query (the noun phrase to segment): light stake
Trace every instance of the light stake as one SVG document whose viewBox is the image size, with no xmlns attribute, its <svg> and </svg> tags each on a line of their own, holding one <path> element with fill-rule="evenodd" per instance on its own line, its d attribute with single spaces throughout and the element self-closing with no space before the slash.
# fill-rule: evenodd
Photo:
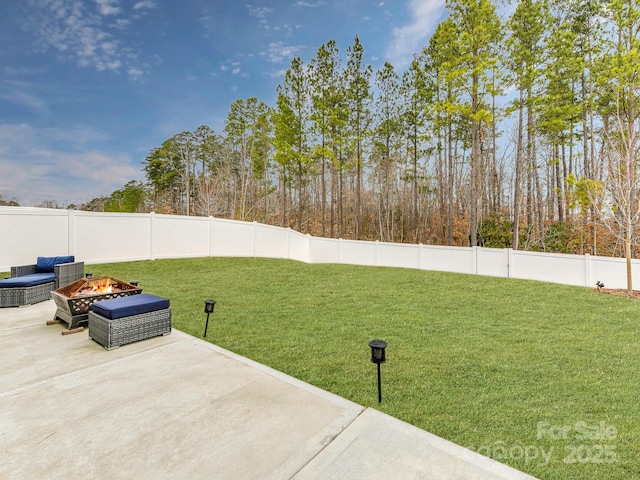
<svg viewBox="0 0 640 480">
<path fill-rule="evenodd" d="M 381 387 L 381 372 L 380 365 L 386 362 L 385 349 L 387 347 L 387 343 L 382 340 L 372 340 L 369 344 L 371 351 L 371 362 L 377 364 L 378 384 L 378 400 L 380 404 L 382 400 Z"/>
<path fill-rule="evenodd" d="M 204 312 L 207 313 L 207 317 L 206 322 L 204 333 L 204 337 L 206 337 L 207 333 L 208 326 L 209 320 L 209 315 L 214 312 L 214 308 L 216 303 L 216 301 L 212 299 L 208 299 L 206 300 L 205 301 L 205 307 Z"/>
</svg>

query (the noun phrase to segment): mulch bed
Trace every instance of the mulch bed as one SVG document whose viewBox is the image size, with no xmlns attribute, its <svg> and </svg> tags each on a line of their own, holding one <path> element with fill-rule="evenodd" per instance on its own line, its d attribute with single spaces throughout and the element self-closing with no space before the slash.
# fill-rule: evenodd
<svg viewBox="0 0 640 480">
<path fill-rule="evenodd" d="M 640 300 L 640 291 L 634 290 L 630 292 L 626 289 L 614 289 L 604 288 L 600 289 L 594 288 L 593 290 L 599 293 L 609 294 L 623 297 L 636 299 Z"/>
</svg>

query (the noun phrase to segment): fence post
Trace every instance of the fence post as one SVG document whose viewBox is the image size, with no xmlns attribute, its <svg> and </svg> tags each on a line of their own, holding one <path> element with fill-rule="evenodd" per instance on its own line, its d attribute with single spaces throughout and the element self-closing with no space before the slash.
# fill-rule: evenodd
<svg viewBox="0 0 640 480">
<path fill-rule="evenodd" d="M 513 259 L 513 250 L 512 248 L 508 248 L 507 257 L 507 278 L 511 278 L 511 271 Z"/>
<path fill-rule="evenodd" d="M 473 245 L 472 250 L 472 274 L 477 275 L 478 268 L 477 267 L 478 257 L 477 253 L 478 251 L 478 247 Z"/>
<path fill-rule="evenodd" d="M 375 240 L 374 251 L 375 262 L 375 266 L 379 266 L 379 241 L 377 240 Z"/>
<path fill-rule="evenodd" d="M 150 245 L 149 246 L 150 260 L 155 260 L 155 227 L 156 229 L 155 220 L 155 212 L 151 211 L 149 215 L 150 219 L 150 223 L 149 240 Z"/>
<path fill-rule="evenodd" d="M 213 217 L 209 215 L 208 220 L 209 218 L 208 237 L 208 253 L 209 257 L 213 257 L 213 227 L 214 229 L 213 221 Z"/>
<path fill-rule="evenodd" d="M 339 258 L 339 263 L 342 264 L 343 262 L 342 242 L 342 238 L 339 238 L 338 240 Z"/>
<path fill-rule="evenodd" d="M 253 257 L 256 257 L 256 234 L 257 222 L 253 221 L 251 232 L 252 232 L 252 239 L 251 237 L 252 243 L 252 253 Z"/>
<path fill-rule="evenodd" d="M 590 286 L 591 284 L 591 257 L 589 253 L 585 253 L 584 255 L 585 259 L 585 266 L 584 264 L 585 272 L 585 285 L 583 286 Z"/>
<path fill-rule="evenodd" d="M 75 255 L 76 233 L 75 210 L 70 209 L 72 210 L 68 210 L 68 251 L 67 255 Z"/>
</svg>

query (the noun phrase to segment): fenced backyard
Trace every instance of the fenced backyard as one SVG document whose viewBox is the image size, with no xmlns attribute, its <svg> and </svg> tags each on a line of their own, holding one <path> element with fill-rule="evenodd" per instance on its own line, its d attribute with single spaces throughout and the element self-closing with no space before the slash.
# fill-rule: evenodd
<svg viewBox="0 0 640 480">
<path fill-rule="evenodd" d="M 151 214 L 131 215 L 0 207 L 0 271 L 8 271 L 10 265 L 33 262 L 37 255 L 72 254 L 85 261 L 94 275 L 111 275 L 124 280 L 138 280 L 144 291 L 171 298 L 175 328 L 202 338 L 205 297 L 218 300 L 207 340 L 363 405 L 373 407 L 543 479 L 640 478 L 640 442 L 636 411 L 640 357 L 638 349 L 640 302 L 603 294 L 592 289 L 598 279 L 613 289 L 625 287 L 625 260 L 585 255 L 557 255 L 496 249 L 440 247 L 322 239 L 275 227 L 210 218 L 178 217 Z M 388 342 L 387 363 L 382 366 L 383 403 L 377 403 L 375 368 L 369 361 L 368 341 L 379 337 Z"/>
</svg>

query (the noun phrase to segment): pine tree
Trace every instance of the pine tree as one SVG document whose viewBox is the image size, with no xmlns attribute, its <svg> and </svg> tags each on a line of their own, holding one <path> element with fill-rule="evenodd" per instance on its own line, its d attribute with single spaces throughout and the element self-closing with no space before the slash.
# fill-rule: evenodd
<svg viewBox="0 0 640 480">
<path fill-rule="evenodd" d="M 438 25 L 424 53 L 425 62 L 424 69 L 431 83 L 435 87 L 434 96 L 434 113 L 433 126 L 436 133 L 437 153 L 436 169 L 439 210 L 441 219 L 446 219 L 446 235 L 443 228 L 442 239 L 446 238 L 446 245 L 454 245 L 454 219 L 456 208 L 457 147 L 460 132 L 467 130 L 461 127 L 461 117 L 456 106 L 461 102 L 462 86 L 455 74 L 455 68 L 456 57 L 458 53 L 455 46 L 456 27 L 451 19 L 447 19 Z"/>
<path fill-rule="evenodd" d="M 424 152 L 423 143 L 430 139 L 426 130 L 428 119 L 429 106 L 433 100 L 435 87 L 425 71 L 423 66 L 425 59 L 415 54 L 411 63 L 402 76 L 401 93 L 403 101 L 402 110 L 403 128 L 409 147 L 409 152 L 412 168 L 411 178 L 412 186 L 412 226 L 415 241 L 420 243 L 421 239 L 419 224 L 420 213 L 418 203 L 419 190 L 418 183 L 420 176 L 418 164 Z"/>
<path fill-rule="evenodd" d="M 362 234 L 362 183 L 364 163 L 364 154 L 363 147 L 371 122 L 371 113 L 370 108 L 372 97 L 370 90 L 370 78 L 372 74 L 372 67 L 363 63 L 364 48 L 356 35 L 353 46 L 347 49 L 347 63 L 345 72 L 346 78 L 346 102 L 349 114 L 349 124 L 354 145 L 354 162 L 356 174 L 355 185 L 354 227 L 356 239 L 360 239 Z"/>
<path fill-rule="evenodd" d="M 336 154 L 340 136 L 343 130 L 342 126 L 344 115 L 344 95 L 342 87 L 341 66 L 338 49 L 334 40 L 330 40 L 319 48 L 316 58 L 312 60 L 310 79 L 312 103 L 312 111 L 310 117 L 318 142 L 313 155 L 318 158 L 320 164 L 321 198 L 321 231 L 323 236 L 327 234 L 326 225 L 326 209 L 327 205 L 326 166 L 329 165 L 332 179 L 331 198 L 335 199 L 336 188 L 333 182 L 337 159 Z M 330 229 L 331 235 L 333 237 L 334 219 L 334 199 L 331 203 Z"/>
<path fill-rule="evenodd" d="M 296 185 L 298 192 L 297 227 L 298 231 L 302 231 L 302 225 L 305 197 L 306 175 L 308 171 L 310 158 L 308 152 L 308 121 L 309 99 L 308 80 L 303 63 L 299 56 L 292 60 L 291 66 L 285 74 L 284 82 L 278 86 L 278 110 L 276 132 L 276 146 L 279 150 L 277 154 L 278 163 L 282 165 L 291 165 L 295 172 Z M 286 181 L 282 187 L 286 188 Z"/>
<path fill-rule="evenodd" d="M 519 228 L 521 220 L 523 172 L 535 168 L 534 149 L 535 134 L 534 129 L 534 106 L 536 102 L 536 88 L 541 66 L 543 62 L 543 39 L 548 19 L 548 11 L 545 1 L 527 0 L 521 0 L 507 25 L 510 35 L 507 41 L 508 55 L 507 64 L 512 74 L 512 80 L 518 91 L 518 99 L 516 105 L 516 109 L 518 113 L 516 147 L 513 205 L 513 217 L 512 248 L 516 251 L 519 247 Z M 525 135 L 525 115 L 526 117 L 526 138 Z"/>
<path fill-rule="evenodd" d="M 378 221 L 380 238 L 384 241 L 391 241 L 394 237 L 394 206 L 398 200 L 392 198 L 397 178 L 396 174 L 394 153 L 397 147 L 400 123 L 400 116 L 399 78 L 393 67 L 389 62 L 385 62 L 381 70 L 377 71 L 375 75 L 375 81 L 378 91 L 376 101 L 377 123 L 373 132 L 374 156 L 378 162 L 376 166 L 381 187 L 378 197 Z"/>
<path fill-rule="evenodd" d="M 494 87 L 494 75 L 496 71 L 497 55 L 497 45 L 501 38 L 501 22 L 497 15 L 495 7 L 489 0 L 448 0 L 447 5 L 452 23 L 457 34 L 453 39 L 454 45 L 457 55 L 451 58 L 451 72 L 465 88 L 468 96 L 464 102 L 456 106 L 458 111 L 470 121 L 471 140 L 469 194 L 469 241 L 472 246 L 477 245 L 478 214 L 479 204 L 479 182 L 481 175 L 482 136 L 485 128 L 492 120 L 492 114 L 486 102 L 486 97 Z"/>
</svg>

